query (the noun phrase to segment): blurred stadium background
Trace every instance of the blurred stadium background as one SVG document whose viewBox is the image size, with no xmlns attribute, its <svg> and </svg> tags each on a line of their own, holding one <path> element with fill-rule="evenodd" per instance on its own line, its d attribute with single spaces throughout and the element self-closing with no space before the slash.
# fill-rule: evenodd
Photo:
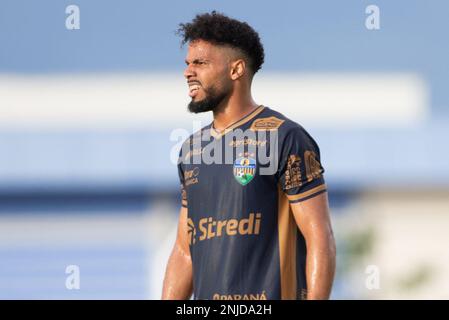
<svg viewBox="0 0 449 320">
<path fill-rule="evenodd" d="M 260 34 L 266 50 L 266 63 L 254 83 L 254 97 L 258 102 L 277 109 L 304 126 L 315 138 L 320 146 L 330 192 L 330 202 L 338 249 L 338 268 L 332 299 L 390 299 L 449 298 L 449 154 L 447 140 L 449 136 L 449 72 L 448 57 L 449 5 L 448 1 L 282 1 L 132 1 L 44 1 L 2 0 L 0 4 L 0 299 L 159 299 L 164 270 L 174 238 L 180 201 L 176 168 L 170 158 L 179 140 L 174 139 L 173 130 L 181 128 L 192 132 L 197 121 L 207 124 L 211 116 L 193 117 L 186 112 L 187 88 L 182 75 L 185 53 L 174 33 L 178 23 L 190 20 L 194 14 L 214 9 L 250 23 Z M 366 7 L 372 3 L 380 8 L 380 30 L 369 30 L 365 27 Z M 72 4 L 78 5 L 80 12 L 80 30 L 67 30 L 65 8 Z M 68 265 L 80 266 L 80 290 L 67 290 Z"/>
</svg>

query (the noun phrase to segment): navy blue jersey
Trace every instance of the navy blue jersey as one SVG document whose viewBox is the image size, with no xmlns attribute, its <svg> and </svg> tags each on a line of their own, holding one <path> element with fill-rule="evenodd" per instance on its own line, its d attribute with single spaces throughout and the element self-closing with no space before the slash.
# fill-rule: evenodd
<svg viewBox="0 0 449 320">
<path fill-rule="evenodd" d="M 306 256 L 305 240 L 296 223 L 289 203 L 304 201 L 326 191 L 323 175 L 324 170 L 320 163 L 320 153 L 318 145 L 303 127 L 268 107 L 259 106 L 256 110 L 228 127 L 220 133 L 214 130 L 212 123 L 194 134 L 184 142 L 180 155 L 178 168 L 182 191 L 182 205 L 188 209 L 189 246 L 193 265 L 193 286 L 195 299 L 300 299 L 306 296 L 305 262 Z"/>
</svg>

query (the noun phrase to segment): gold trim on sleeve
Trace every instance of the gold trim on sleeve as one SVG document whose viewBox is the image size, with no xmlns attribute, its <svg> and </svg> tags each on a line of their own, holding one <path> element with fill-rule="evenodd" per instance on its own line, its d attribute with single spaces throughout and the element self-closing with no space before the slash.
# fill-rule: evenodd
<svg viewBox="0 0 449 320">
<path fill-rule="evenodd" d="M 291 201 L 299 200 L 307 197 L 321 191 L 326 190 L 327 187 L 326 184 L 322 184 L 309 190 L 305 192 L 295 195 L 288 195 L 287 193 L 287 198 Z"/>
</svg>

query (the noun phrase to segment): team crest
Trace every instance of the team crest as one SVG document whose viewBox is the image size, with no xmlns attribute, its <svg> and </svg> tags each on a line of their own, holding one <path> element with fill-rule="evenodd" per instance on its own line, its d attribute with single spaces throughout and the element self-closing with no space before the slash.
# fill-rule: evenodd
<svg viewBox="0 0 449 320">
<path fill-rule="evenodd" d="M 233 170 L 234 176 L 239 183 L 244 186 L 246 185 L 254 178 L 256 169 L 256 162 L 253 158 L 247 157 L 241 157 L 236 159 L 234 163 Z"/>
</svg>

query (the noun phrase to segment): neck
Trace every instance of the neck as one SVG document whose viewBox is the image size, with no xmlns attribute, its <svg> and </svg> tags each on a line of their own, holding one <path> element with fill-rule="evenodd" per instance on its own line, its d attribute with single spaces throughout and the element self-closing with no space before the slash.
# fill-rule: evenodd
<svg viewBox="0 0 449 320">
<path fill-rule="evenodd" d="M 215 130 L 220 132 L 235 122 L 236 122 L 252 112 L 258 107 L 258 104 L 253 100 L 250 91 L 246 94 L 242 94 L 236 93 L 232 94 L 229 98 L 222 102 L 222 106 L 219 106 L 216 111 L 213 112 L 214 121 L 213 122 L 213 126 Z"/>
</svg>

